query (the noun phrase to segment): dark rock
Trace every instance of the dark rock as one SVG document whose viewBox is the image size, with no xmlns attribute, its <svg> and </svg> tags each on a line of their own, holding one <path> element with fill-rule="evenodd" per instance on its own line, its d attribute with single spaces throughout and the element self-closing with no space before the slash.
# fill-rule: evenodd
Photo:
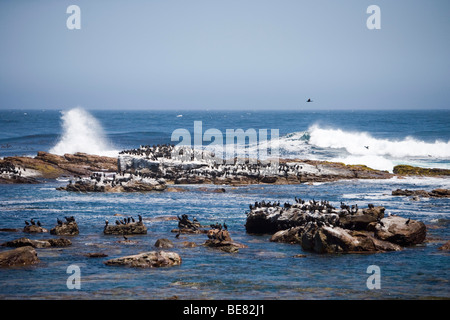
<svg viewBox="0 0 450 320">
<path fill-rule="evenodd" d="M 21 229 L 9 228 L 0 228 L 0 232 L 19 232 L 20 230 Z"/>
<path fill-rule="evenodd" d="M 49 242 L 52 247 L 64 247 L 71 246 L 72 244 L 72 242 L 68 239 L 62 238 L 58 238 L 60 239 L 51 239 L 45 240 Z"/>
<path fill-rule="evenodd" d="M 37 264 L 41 260 L 39 260 L 35 249 L 29 246 L 24 246 L 11 250 L 0 252 L 0 267 L 4 267 L 21 266 Z"/>
<path fill-rule="evenodd" d="M 86 257 L 93 258 L 107 257 L 108 255 L 104 253 L 100 253 L 94 252 L 96 253 L 91 253 L 85 254 Z"/>
<path fill-rule="evenodd" d="M 412 190 L 404 189 L 406 190 L 399 189 L 395 189 L 397 190 L 392 191 L 392 195 L 397 196 L 411 196 L 416 198 L 417 197 L 428 197 L 443 198 L 450 197 L 450 189 L 435 189 L 430 192 L 428 192 L 424 190 Z"/>
<path fill-rule="evenodd" d="M 173 266 L 180 265 L 182 261 L 181 257 L 177 253 L 171 252 L 159 251 L 151 251 L 134 255 L 117 258 L 108 260 L 104 262 L 106 265 L 115 266 L 123 266 L 144 268 L 163 267 Z"/>
<path fill-rule="evenodd" d="M 140 222 L 137 222 L 133 223 L 123 224 L 117 225 L 113 225 L 110 224 L 104 227 L 104 234 L 109 235 L 124 235 L 143 234 L 147 234 L 147 228 L 144 223 Z"/>
</svg>

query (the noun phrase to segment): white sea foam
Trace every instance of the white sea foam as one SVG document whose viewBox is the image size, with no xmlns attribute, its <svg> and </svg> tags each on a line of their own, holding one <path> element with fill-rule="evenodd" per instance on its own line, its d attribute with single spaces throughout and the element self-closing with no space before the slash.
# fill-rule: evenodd
<svg viewBox="0 0 450 320">
<path fill-rule="evenodd" d="M 378 139 L 373 137 L 368 133 L 364 132 L 350 132 L 339 129 L 323 129 L 315 125 L 309 128 L 310 137 L 309 142 L 312 144 L 322 148 L 330 148 L 337 149 L 342 148 L 352 155 L 373 156 L 391 156 L 396 158 L 411 157 L 425 157 L 450 158 L 450 141 L 441 141 L 437 140 L 432 143 L 422 141 L 409 137 L 399 140 Z"/>
<path fill-rule="evenodd" d="M 117 156 L 118 152 L 107 140 L 100 124 L 92 115 L 83 109 L 78 107 L 70 110 L 62 112 L 62 120 L 63 134 L 58 142 L 50 151 L 50 153 L 61 155 L 68 153 L 72 154 L 77 152 L 105 156 Z"/>
</svg>

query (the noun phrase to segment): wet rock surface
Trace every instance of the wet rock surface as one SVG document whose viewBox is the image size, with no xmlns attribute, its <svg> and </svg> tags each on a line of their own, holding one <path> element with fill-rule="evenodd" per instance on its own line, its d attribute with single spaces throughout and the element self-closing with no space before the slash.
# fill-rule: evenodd
<svg viewBox="0 0 450 320">
<path fill-rule="evenodd" d="M 0 252 L 0 267 L 11 267 L 20 266 L 33 265 L 39 263 L 40 261 L 34 248 L 30 246 L 25 246 L 10 250 Z"/>
<path fill-rule="evenodd" d="M 6 242 L 2 244 L 2 246 L 11 247 L 19 247 L 30 246 L 34 248 L 38 248 L 61 247 L 66 247 L 71 245 L 72 244 L 70 240 L 62 238 L 56 239 L 34 240 L 23 237 L 23 238 L 18 239 Z"/>
<path fill-rule="evenodd" d="M 134 255 L 126 256 L 108 260 L 103 263 L 109 266 L 124 266 L 142 268 L 150 268 L 163 267 L 176 266 L 181 264 L 182 260 L 180 256 L 176 252 L 156 251 L 152 251 L 150 252 L 146 252 Z"/>
<path fill-rule="evenodd" d="M 412 190 L 404 189 L 406 190 L 398 189 L 392 191 L 392 195 L 395 196 L 407 196 L 428 197 L 445 198 L 450 197 L 450 189 L 444 189 L 440 188 L 442 189 L 435 189 L 429 192 L 424 190 Z"/>
</svg>

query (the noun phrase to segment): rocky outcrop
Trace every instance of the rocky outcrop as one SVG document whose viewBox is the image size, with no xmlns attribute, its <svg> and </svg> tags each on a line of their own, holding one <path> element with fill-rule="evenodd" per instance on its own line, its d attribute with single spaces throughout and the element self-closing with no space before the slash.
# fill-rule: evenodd
<svg viewBox="0 0 450 320">
<path fill-rule="evenodd" d="M 397 216 L 391 216 L 380 220 L 382 222 L 376 227 L 375 232 L 375 236 L 379 239 L 387 241 L 398 244 L 402 246 L 409 246 L 422 243 L 426 237 L 426 227 L 424 223 L 419 221 L 412 220 Z"/>
<path fill-rule="evenodd" d="M 393 173 L 398 175 L 415 176 L 430 176 L 434 177 L 439 176 L 449 176 L 450 174 L 450 170 L 448 169 L 432 168 L 425 168 L 417 167 L 406 165 L 398 165 L 393 168 Z"/>
<path fill-rule="evenodd" d="M 78 235 L 79 233 L 79 229 L 77 223 L 73 220 L 74 221 L 64 222 L 59 224 L 50 230 L 50 234 L 55 235 L 62 235 L 71 236 Z"/>
<path fill-rule="evenodd" d="M 134 177 L 132 178 L 122 178 L 120 176 L 113 174 L 114 178 L 98 180 L 94 178 L 83 178 L 78 180 L 74 183 L 70 182 L 67 186 L 58 188 L 56 190 L 76 192 L 108 192 L 112 193 L 131 192 L 138 192 L 161 191 L 166 189 L 166 182 L 162 179 L 139 179 Z"/>
<path fill-rule="evenodd" d="M 250 233 L 267 233 L 272 234 L 271 241 L 298 244 L 306 251 L 311 251 L 319 253 L 343 253 L 366 252 L 395 251 L 401 250 L 402 246 L 408 246 L 422 243 L 426 236 L 426 226 L 421 222 L 394 216 L 385 218 L 384 215 L 385 207 L 370 205 L 362 209 L 355 206 L 348 206 L 342 203 L 340 209 L 335 208 L 325 201 L 312 201 L 306 202 L 300 199 L 296 199 L 296 203 L 292 205 L 286 202 L 282 207 L 279 203 L 256 203 L 250 206 L 251 211 L 247 214 L 246 230 Z"/>
<path fill-rule="evenodd" d="M 207 233 L 207 230 L 201 228 L 205 227 L 203 226 L 199 223 L 195 217 L 191 221 L 186 213 L 181 216 L 177 216 L 178 222 L 178 229 L 174 229 L 170 231 L 173 232 L 180 234 L 182 233 L 191 234 L 200 234 Z"/>
<path fill-rule="evenodd" d="M 40 261 L 34 248 L 30 246 L 24 246 L 11 250 L 0 252 L 0 267 L 8 267 L 21 266 L 32 265 L 36 264 Z"/>
<path fill-rule="evenodd" d="M 134 255 L 117 258 L 108 260 L 104 262 L 106 265 L 113 266 L 123 266 L 143 268 L 168 267 L 180 265 L 182 261 L 181 257 L 176 253 L 172 252 L 160 251 L 151 251 Z"/>
<path fill-rule="evenodd" d="M 392 191 L 392 195 L 395 196 L 411 196 L 416 197 L 414 196 L 423 197 L 430 197 L 441 198 L 450 197 L 450 189 L 435 189 L 429 192 L 424 190 L 412 190 L 404 189 L 406 190 L 399 189 L 395 189 L 397 190 Z"/>
<path fill-rule="evenodd" d="M 36 184 L 41 182 L 30 176 L 30 170 L 27 172 L 25 168 L 17 166 L 13 163 L 11 161 L 5 160 L 0 159 L 0 184 Z"/>
<path fill-rule="evenodd" d="M 107 235 L 126 235 L 143 234 L 147 234 L 147 228 L 145 225 L 142 221 L 138 221 L 138 222 L 122 224 L 110 225 L 109 224 L 104 227 L 104 234 Z"/>
<path fill-rule="evenodd" d="M 27 172 L 32 171 L 34 172 L 34 177 L 38 177 L 50 179 L 54 179 L 63 176 L 71 176 L 75 175 L 82 176 L 88 176 L 95 172 L 117 172 L 117 158 L 111 157 L 107 157 L 85 154 L 86 153 L 65 154 L 64 156 L 56 155 L 40 151 L 35 158 L 27 157 L 7 157 L 2 160 L 12 164 L 17 167 L 24 168 Z"/>
<path fill-rule="evenodd" d="M 120 172 L 126 172 L 134 174 L 142 174 L 148 177 L 157 179 L 162 178 L 172 184 L 220 184 L 237 185 L 260 184 L 296 184 L 310 182 L 334 181 L 340 179 L 384 179 L 394 176 L 386 171 L 375 170 L 362 165 L 348 165 L 324 161 L 289 159 L 280 159 L 278 163 L 273 163 L 251 159 L 234 158 L 230 159 L 221 159 L 214 156 L 212 152 L 195 150 L 187 147 L 177 147 L 169 145 L 159 145 L 157 146 L 142 146 L 138 149 L 125 150 L 120 152 L 118 159 L 118 167 Z M 216 192 L 224 192 L 220 188 Z"/>
<path fill-rule="evenodd" d="M 209 239 L 204 243 L 204 246 L 221 250 L 222 251 L 230 253 L 234 253 L 238 252 L 240 248 L 247 248 L 247 246 L 233 241 L 228 231 L 224 230 L 220 226 L 220 228 L 208 230 L 207 234 Z"/>
<path fill-rule="evenodd" d="M 24 237 L 22 238 L 6 242 L 2 244 L 2 246 L 11 247 L 19 247 L 30 246 L 34 248 L 38 248 L 59 247 L 66 247 L 71 245 L 72 244 L 70 240 L 62 238 L 56 239 L 34 240 L 32 240 Z"/>
</svg>

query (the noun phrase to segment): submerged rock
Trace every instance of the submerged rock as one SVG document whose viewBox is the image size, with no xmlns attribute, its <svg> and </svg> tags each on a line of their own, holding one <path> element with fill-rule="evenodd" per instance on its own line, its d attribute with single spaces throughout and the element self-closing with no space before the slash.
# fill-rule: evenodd
<svg viewBox="0 0 450 320">
<path fill-rule="evenodd" d="M 122 257 L 108 260 L 104 262 L 106 265 L 115 266 L 123 266 L 143 268 L 166 267 L 180 265 L 182 261 L 181 257 L 176 253 L 172 252 L 160 251 L 150 251 L 152 252 L 139 253 L 141 254 L 126 256 Z"/>
<path fill-rule="evenodd" d="M 415 198 L 416 197 L 423 197 L 427 198 L 428 197 L 443 198 L 450 197 L 450 189 L 435 189 L 429 192 L 424 190 L 419 190 L 397 189 L 393 191 L 392 190 L 392 195 L 395 196 L 411 196 Z"/>
<path fill-rule="evenodd" d="M 163 239 L 159 239 L 155 242 L 154 246 L 158 248 L 173 248 L 174 246 L 172 241 L 168 239 L 162 238 Z"/>
<path fill-rule="evenodd" d="M 450 251 L 450 240 L 448 241 L 440 247 L 439 246 L 438 250 L 446 251 Z"/>
<path fill-rule="evenodd" d="M 36 264 L 40 262 L 35 249 L 30 246 L 24 246 L 11 250 L 0 252 L 0 267 L 4 267 L 23 266 Z"/>
</svg>

